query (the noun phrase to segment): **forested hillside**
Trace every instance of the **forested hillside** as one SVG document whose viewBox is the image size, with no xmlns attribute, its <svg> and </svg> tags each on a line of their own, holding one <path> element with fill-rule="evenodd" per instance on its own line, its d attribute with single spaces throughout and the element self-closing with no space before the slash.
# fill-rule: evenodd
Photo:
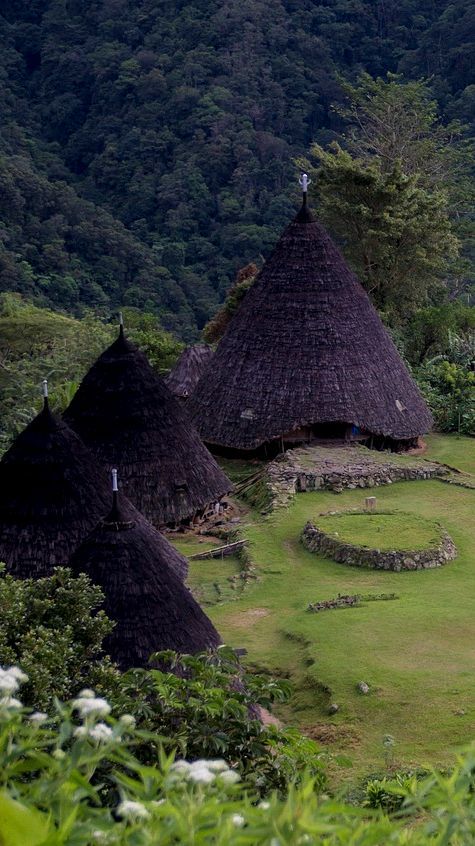
<svg viewBox="0 0 475 846">
<path fill-rule="evenodd" d="M 342 78 L 354 80 L 363 69 L 375 76 L 392 69 L 413 78 L 429 77 L 444 119 L 473 123 L 475 116 L 475 10 L 471 0 L 325 0 L 117 0 L 0 0 L 0 108 L 2 119 L 0 151 L 0 290 L 19 291 L 45 304 L 80 314 L 86 305 L 105 315 L 121 304 L 156 312 L 166 327 L 191 340 L 224 296 L 240 267 L 266 254 L 295 204 L 294 161 L 315 141 L 325 144 L 341 129 L 341 119 L 331 106 L 343 102 Z"/>
</svg>

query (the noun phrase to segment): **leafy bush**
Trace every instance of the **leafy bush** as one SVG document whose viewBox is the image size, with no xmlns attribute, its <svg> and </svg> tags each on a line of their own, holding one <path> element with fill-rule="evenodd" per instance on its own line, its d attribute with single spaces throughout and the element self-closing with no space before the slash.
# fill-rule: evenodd
<svg viewBox="0 0 475 846">
<path fill-rule="evenodd" d="M 437 429 L 444 432 L 456 431 L 466 434 L 475 434 L 475 374 L 463 365 L 450 361 L 445 358 L 440 357 L 426 363 L 418 372 L 418 383 L 432 411 Z"/>
<path fill-rule="evenodd" d="M 425 361 L 439 355 L 447 355 L 452 360 L 468 366 L 471 360 L 475 358 L 475 308 L 464 305 L 458 301 L 418 310 L 410 319 L 404 333 L 404 345 L 406 354 L 411 364 L 418 367 Z"/>
<path fill-rule="evenodd" d="M 374 809 L 381 809 L 389 813 L 394 813 L 402 808 L 408 792 L 412 792 L 417 779 L 415 775 L 411 773 L 400 772 L 395 774 L 392 778 L 386 777 L 370 779 L 365 783 L 365 793 L 363 801 L 363 805 Z"/>
<path fill-rule="evenodd" d="M 468 846 L 475 839 L 475 804 L 473 800 L 475 749 L 468 750 L 448 776 L 434 772 L 420 782 L 413 778 L 388 789 L 387 796 L 397 796 L 401 812 L 398 818 L 389 818 L 382 810 L 361 809 L 327 796 L 320 796 L 309 778 L 300 788 L 291 787 L 284 800 L 274 793 L 261 802 L 247 782 L 240 779 L 234 768 L 221 759 L 175 762 L 160 749 L 159 737 L 154 738 L 159 752 L 153 766 L 141 764 L 132 750 L 144 739 L 130 715 L 112 716 L 110 704 L 87 689 L 69 705 L 56 704 L 54 716 L 39 712 L 27 713 L 18 697 L 18 688 L 26 678 L 18 667 L 0 671 L 0 841 L 3 846 L 149 846 L 179 844 L 186 846 L 299 846 L 305 844 L 332 846 Z"/>
<path fill-rule="evenodd" d="M 319 748 L 315 742 L 302 736 L 298 731 L 263 725 L 260 718 L 260 706 L 267 708 L 275 701 L 285 701 L 292 691 L 288 682 L 246 672 L 231 649 L 222 646 L 218 652 L 193 656 L 178 656 L 173 653 L 159 653 L 161 661 L 168 661 L 174 672 L 167 673 L 156 670 L 132 670 L 124 675 L 119 696 L 113 700 L 119 708 L 133 714 L 141 728 L 167 739 L 164 744 L 181 755 L 192 758 L 224 755 L 255 788 L 264 793 L 271 788 L 285 790 L 289 782 L 298 778 L 307 768 L 322 789 L 326 781 Z M 141 759 L 151 762 L 157 752 L 146 742 L 140 753 Z"/>
<path fill-rule="evenodd" d="M 152 314 L 144 313 L 134 308 L 125 308 L 123 312 L 127 335 L 145 354 L 153 368 L 160 373 L 165 373 L 173 367 L 184 345 L 171 334 L 163 329 L 157 317 Z"/>
<path fill-rule="evenodd" d="M 123 674 L 102 654 L 102 641 L 114 624 L 98 609 L 104 596 L 84 574 L 74 579 L 68 569 L 58 568 L 52 578 L 17 580 L 5 574 L 0 578 L 0 664 L 20 664 L 29 676 L 23 696 L 24 704 L 41 709 L 49 707 L 56 698 L 64 700 L 76 695 L 81 687 L 92 685 L 118 709 L 132 713 L 144 735 L 136 751 L 143 763 L 152 764 L 157 758 L 157 744 L 152 738 L 160 736 L 168 750 L 195 759 L 223 754 L 262 793 L 274 787 L 284 791 L 291 780 L 299 778 L 307 768 L 322 789 L 326 781 L 319 746 L 293 729 L 280 730 L 273 726 L 264 726 L 260 719 L 260 706 L 268 708 L 273 702 L 286 700 L 292 692 L 289 683 L 245 672 L 232 649 L 222 647 L 218 652 L 192 656 L 179 656 L 172 652 L 159 653 L 161 666 L 169 666 L 170 671 L 135 669 Z"/>
<path fill-rule="evenodd" d="M 85 685 L 94 685 L 110 694 L 118 683 L 120 675 L 113 665 L 102 656 L 102 641 L 115 625 L 98 609 L 104 597 L 99 587 L 93 586 L 86 574 L 74 579 L 68 569 L 58 568 L 50 578 L 18 580 L 3 572 L 0 577 L 0 664 L 21 664 L 30 679 L 24 689 L 23 703 L 41 709 L 50 707 L 55 697 L 68 699 Z"/>
</svg>

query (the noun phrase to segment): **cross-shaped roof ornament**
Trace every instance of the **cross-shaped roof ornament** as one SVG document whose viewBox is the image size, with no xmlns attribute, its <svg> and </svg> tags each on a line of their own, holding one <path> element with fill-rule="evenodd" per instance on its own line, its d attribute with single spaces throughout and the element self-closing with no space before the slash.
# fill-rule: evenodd
<svg viewBox="0 0 475 846">
<path fill-rule="evenodd" d="M 303 204 L 306 205 L 307 199 L 308 186 L 311 184 L 312 180 L 308 177 L 308 173 L 303 172 L 299 178 L 299 183 L 302 188 L 303 196 Z"/>
</svg>

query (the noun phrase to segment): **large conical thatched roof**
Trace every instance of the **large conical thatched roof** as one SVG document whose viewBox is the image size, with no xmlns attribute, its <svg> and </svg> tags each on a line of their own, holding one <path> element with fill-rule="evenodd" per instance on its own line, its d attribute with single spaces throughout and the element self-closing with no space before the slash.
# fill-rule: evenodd
<svg viewBox="0 0 475 846">
<path fill-rule="evenodd" d="M 151 654 L 161 650 L 172 649 L 181 653 L 192 654 L 218 645 L 220 641 L 218 633 L 172 567 L 176 567 L 176 558 L 181 558 L 166 540 L 147 523 L 126 498 L 119 494 L 108 516 L 97 526 L 72 557 L 71 566 L 74 572 L 86 572 L 94 583 L 101 587 L 105 596 L 104 608 L 108 616 L 118 624 L 106 640 L 105 648 L 122 669 L 137 666 L 146 666 Z"/>
<path fill-rule="evenodd" d="M 198 382 L 213 356 L 213 351 L 207 344 L 197 344 L 184 349 L 174 367 L 165 379 L 165 382 L 170 391 L 177 397 L 181 399 L 188 399 L 192 394 Z"/>
<path fill-rule="evenodd" d="M 15 440 L 0 462 L 0 561 L 7 563 L 7 571 L 20 578 L 50 576 L 54 567 L 67 564 L 71 554 L 91 530 L 107 507 L 110 497 L 105 474 L 97 469 L 97 462 L 78 437 L 64 422 L 52 415 L 45 400 L 44 408 Z"/>
<path fill-rule="evenodd" d="M 66 421 L 109 469 L 118 467 L 124 492 L 145 517 L 156 525 L 179 522 L 187 519 L 217 500 L 231 489 L 231 484 L 201 441 L 185 412 L 160 378 L 155 374 L 144 355 L 125 338 L 121 327 L 120 336 L 98 359 L 85 377 L 64 416 Z"/>
<path fill-rule="evenodd" d="M 427 407 L 366 293 L 325 230 L 312 216 L 305 205 L 284 232 L 272 254 L 230 324 L 214 355 L 212 367 L 208 368 L 195 389 L 191 402 L 194 421 L 204 441 L 209 444 L 248 450 L 302 428 L 333 422 L 350 424 L 370 433 L 397 441 L 411 439 L 428 431 L 432 421 Z"/>
</svg>

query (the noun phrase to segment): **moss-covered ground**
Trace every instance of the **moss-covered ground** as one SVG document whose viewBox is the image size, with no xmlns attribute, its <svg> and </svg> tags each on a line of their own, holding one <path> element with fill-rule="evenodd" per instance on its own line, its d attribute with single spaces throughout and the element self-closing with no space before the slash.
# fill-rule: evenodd
<svg viewBox="0 0 475 846">
<path fill-rule="evenodd" d="M 249 663 L 291 677 L 296 687 L 292 701 L 279 712 L 284 722 L 298 725 L 314 736 L 329 741 L 329 750 L 346 752 L 353 761 L 353 774 L 383 766 L 382 736 L 389 733 L 396 739 L 395 754 L 398 763 L 449 763 L 457 747 L 474 738 L 475 723 L 475 492 L 438 481 L 402 482 L 374 490 L 380 508 L 400 510 L 443 524 L 456 543 L 459 554 L 456 560 L 437 570 L 394 573 L 350 568 L 306 551 L 298 540 L 304 524 L 323 511 L 362 507 L 366 491 L 357 490 L 341 493 L 319 492 L 296 495 L 291 506 L 266 518 L 254 512 L 246 516 L 243 534 L 250 539 L 252 557 L 260 572 L 260 581 L 250 585 L 236 601 L 225 601 L 206 608 L 225 640 L 236 647 L 247 647 Z M 440 460 L 469 472 L 475 471 L 475 439 L 431 436 L 426 457 Z M 359 607 L 313 614 L 306 611 L 308 603 L 335 597 L 339 593 L 381 594 L 395 592 L 399 598 L 390 602 L 370 602 Z M 196 587 L 209 581 L 210 573 L 224 573 L 232 563 L 212 561 L 193 564 L 191 582 Z M 371 686 L 369 696 L 358 694 L 357 683 L 363 680 Z M 339 712 L 330 718 L 327 712 L 330 701 L 339 704 Z"/>
</svg>

